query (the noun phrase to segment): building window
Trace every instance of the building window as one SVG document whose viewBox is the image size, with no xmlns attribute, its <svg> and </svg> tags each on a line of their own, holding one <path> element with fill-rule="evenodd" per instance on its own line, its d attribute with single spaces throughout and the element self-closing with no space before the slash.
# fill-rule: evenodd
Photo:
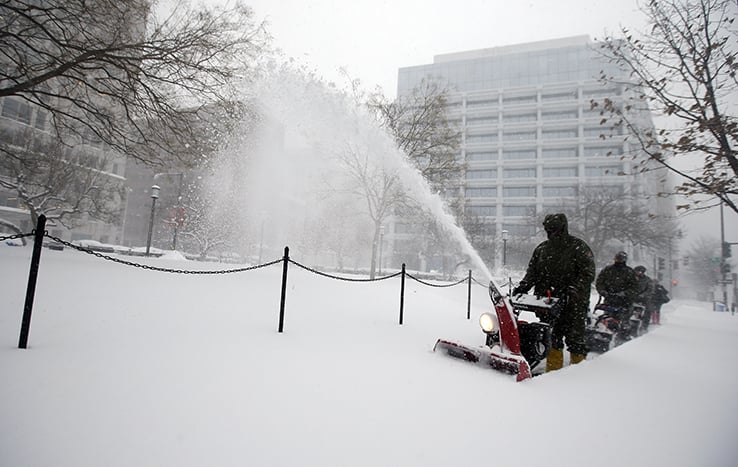
<svg viewBox="0 0 738 467">
<path fill-rule="evenodd" d="M 545 147 L 542 151 L 542 158 L 545 159 L 573 158 L 577 158 L 577 148 L 553 148 L 545 149 Z"/>
<path fill-rule="evenodd" d="M 525 160 L 536 159 L 536 149 L 528 149 L 527 150 L 505 151 L 503 153 L 503 160 Z"/>
<path fill-rule="evenodd" d="M 7 97 L 3 101 L 2 111 L 1 115 L 8 118 L 27 124 L 31 123 L 32 110 L 30 104 L 19 99 Z"/>
<path fill-rule="evenodd" d="M 494 187 L 477 187 L 473 188 L 466 188 L 466 197 L 471 198 L 495 198 L 497 194 L 497 189 Z"/>
<path fill-rule="evenodd" d="M 582 95 L 586 98 L 601 97 L 617 96 L 620 95 L 619 90 L 614 88 L 610 88 L 606 89 L 598 89 L 584 90 Z"/>
<path fill-rule="evenodd" d="M 467 109 L 474 108 L 494 106 L 495 106 L 499 103 L 497 99 L 491 100 L 490 98 L 490 100 L 468 101 L 467 104 Z"/>
<path fill-rule="evenodd" d="M 568 91 L 566 92 L 552 93 L 546 94 L 542 94 L 541 99 L 544 102 L 548 102 L 568 100 L 574 100 L 578 98 L 576 91 Z"/>
<path fill-rule="evenodd" d="M 497 179 L 497 169 L 476 169 L 474 170 L 467 170 L 466 175 L 467 180 L 492 179 Z"/>
<path fill-rule="evenodd" d="M 603 166 L 585 167 L 585 177 L 592 177 L 615 176 L 622 174 L 621 165 L 613 165 L 611 166 Z"/>
<path fill-rule="evenodd" d="M 536 178 L 536 168 L 532 168 L 511 168 L 503 170 L 503 178 L 507 179 L 522 178 Z"/>
<path fill-rule="evenodd" d="M 552 139 L 571 138 L 575 138 L 578 136 L 578 132 L 576 128 L 571 128 L 569 129 L 543 130 L 542 135 L 543 139 Z"/>
<path fill-rule="evenodd" d="M 495 134 L 473 135 L 467 135 L 466 140 L 466 144 L 492 143 L 499 141 L 498 140 L 498 136 L 495 132 Z"/>
<path fill-rule="evenodd" d="M 479 126 L 497 124 L 499 119 L 495 116 L 488 116 L 486 117 L 481 117 L 467 118 L 466 122 L 467 126 Z"/>
<path fill-rule="evenodd" d="M 504 216 L 528 216 L 534 213 L 535 209 L 531 206 L 511 206 L 507 205 L 503 207 L 503 212 Z"/>
<path fill-rule="evenodd" d="M 573 186 L 544 186 L 542 189 L 542 195 L 545 197 L 576 197 L 578 192 L 577 187 Z"/>
<path fill-rule="evenodd" d="M 584 136 L 590 138 L 592 137 L 597 138 L 607 138 L 618 135 L 622 135 L 622 127 L 616 127 L 612 126 L 608 127 L 604 126 L 600 126 L 598 127 L 592 127 L 584 128 Z"/>
<path fill-rule="evenodd" d="M 514 105 L 531 104 L 535 104 L 537 101 L 537 95 L 528 95 L 526 96 L 507 96 L 503 98 L 504 105 Z"/>
<path fill-rule="evenodd" d="M 533 122 L 534 122 L 538 119 L 536 113 L 522 113 L 518 114 L 503 114 L 503 122 L 506 123 Z"/>
<path fill-rule="evenodd" d="M 496 216 L 496 206 L 483 205 L 485 206 L 467 206 L 467 212 L 472 215 L 481 217 Z"/>
<path fill-rule="evenodd" d="M 47 126 L 47 121 L 48 113 L 42 109 L 37 109 L 36 116 L 34 124 L 35 128 L 42 130 L 46 130 Z"/>
<path fill-rule="evenodd" d="M 602 146 L 598 147 L 584 147 L 584 155 L 587 157 L 605 157 L 611 155 L 622 155 L 623 153 L 622 147 L 618 146 Z"/>
<path fill-rule="evenodd" d="M 543 121 L 561 120 L 576 119 L 578 118 L 578 113 L 576 109 L 568 111 L 547 112 L 543 112 L 541 117 Z"/>
<path fill-rule="evenodd" d="M 547 178 L 576 177 L 578 172 L 577 167 L 543 167 L 543 177 Z"/>
<path fill-rule="evenodd" d="M 497 152 L 466 152 L 466 161 L 486 161 L 497 160 Z"/>
<path fill-rule="evenodd" d="M 535 140 L 537 136 L 535 131 L 526 131 L 524 132 L 507 132 L 503 133 L 503 141 L 524 141 Z"/>
<path fill-rule="evenodd" d="M 503 196 L 507 198 L 508 197 L 536 197 L 536 186 L 525 186 L 523 187 L 503 187 Z"/>
</svg>

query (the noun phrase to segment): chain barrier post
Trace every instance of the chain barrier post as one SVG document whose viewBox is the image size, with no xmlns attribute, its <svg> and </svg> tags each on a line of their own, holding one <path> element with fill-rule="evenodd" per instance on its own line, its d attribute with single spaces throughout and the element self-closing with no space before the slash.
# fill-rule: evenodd
<svg viewBox="0 0 738 467">
<path fill-rule="evenodd" d="M 467 318 L 469 321 L 470 317 L 471 303 L 472 279 L 472 272 L 473 271 L 469 270 L 468 277 L 468 292 L 467 313 Z"/>
<path fill-rule="evenodd" d="M 401 285 L 400 302 L 400 306 L 399 325 L 403 325 L 404 301 L 405 284 L 406 268 L 406 264 L 403 262 L 401 272 Z"/>
<path fill-rule="evenodd" d="M 283 332 L 284 322 L 284 316 L 286 296 L 287 278 L 288 267 L 289 259 L 289 247 L 286 246 L 284 250 L 283 263 L 282 284 L 281 295 L 280 308 L 279 323 L 278 332 L 281 333 Z"/>
<path fill-rule="evenodd" d="M 38 219 L 36 229 L 34 233 L 34 242 L 30 267 L 29 276 L 22 320 L 18 347 L 21 349 L 26 349 L 30 328 L 31 318 L 36 286 L 43 240 L 45 229 L 46 217 L 42 214 Z"/>
</svg>

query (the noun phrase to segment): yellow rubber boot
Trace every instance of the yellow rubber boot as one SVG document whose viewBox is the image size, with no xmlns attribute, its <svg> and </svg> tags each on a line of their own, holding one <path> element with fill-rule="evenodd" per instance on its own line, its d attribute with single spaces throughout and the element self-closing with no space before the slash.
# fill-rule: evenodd
<svg viewBox="0 0 738 467">
<path fill-rule="evenodd" d="M 573 364 L 577 364 L 585 360 L 586 356 L 581 354 L 570 353 L 570 363 Z"/>
<path fill-rule="evenodd" d="M 557 349 L 552 348 L 549 352 L 546 363 L 546 372 L 555 371 L 561 369 L 563 366 L 563 350 Z"/>
</svg>

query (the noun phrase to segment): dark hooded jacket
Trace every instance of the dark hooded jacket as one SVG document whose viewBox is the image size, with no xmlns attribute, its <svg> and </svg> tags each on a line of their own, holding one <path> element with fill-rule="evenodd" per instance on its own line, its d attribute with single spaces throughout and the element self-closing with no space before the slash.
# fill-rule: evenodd
<svg viewBox="0 0 738 467">
<path fill-rule="evenodd" d="M 598 292 L 604 299 L 604 304 L 619 307 L 630 307 L 638 292 L 638 281 L 634 270 L 624 263 L 615 263 L 607 266 L 598 274 L 595 285 Z"/>
<path fill-rule="evenodd" d="M 568 222 L 564 214 L 552 214 L 546 216 L 543 224 L 547 229 L 551 227 L 562 230 L 562 234 L 543 242 L 536 247 L 529 262 L 526 274 L 519 286 L 524 292 L 534 286 L 534 295 L 545 296 L 550 289 L 552 296 L 563 296 L 570 293 L 566 290 L 574 291 L 581 301 L 588 303 L 591 285 L 595 277 L 596 272 L 593 254 L 586 242 L 568 233 Z"/>
</svg>

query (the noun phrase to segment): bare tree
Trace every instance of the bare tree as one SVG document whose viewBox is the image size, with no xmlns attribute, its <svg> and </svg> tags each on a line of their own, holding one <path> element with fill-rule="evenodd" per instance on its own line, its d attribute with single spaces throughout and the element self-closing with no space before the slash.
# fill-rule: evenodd
<svg viewBox="0 0 738 467">
<path fill-rule="evenodd" d="M 239 2 L 228 8 L 193 8 L 181 2 L 163 22 L 151 15 L 152 0 L 53 0 L 41 2 L 30 0 L 7 0 L 0 5 L 0 97 L 14 96 L 31 104 L 45 113 L 60 140 L 95 138 L 113 150 L 144 162 L 154 163 L 164 158 L 178 159 L 195 141 L 192 137 L 195 119 L 190 118 L 201 106 L 228 99 L 235 80 L 244 78 L 252 66 L 251 61 L 263 49 L 265 37 L 261 25 L 254 24 L 251 9 Z M 6 148 L 3 156 L 20 157 Z"/>
<path fill-rule="evenodd" d="M 394 101 L 388 101 L 383 95 L 376 93 L 370 97 L 368 105 L 378 116 L 382 125 L 393 135 L 398 146 L 414 164 L 435 191 L 441 191 L 458 186 L 464 166 L 459 161 L 458 157 L 461 140 L 461 131 L 447 119 L 447 100 L 448 90 L 440 86 L 437 82 L 424 79 L 409 95 L 400 97 Z"/>
<path fill-rule="evenodd" d="M 354 145 L 350 145 L 343 153 L 342 158 L 345 167 L 354 183 L 352 191 L 355 195 L 366 202 L 367 212 L 373 224 L 372 248 L 370 270 L 370 277 L 375 278 L 377 254 L 382 225 L 393 212 L 393 208 L 401 205 L 406 198 L 400 187 L 400 181 L 398 176 L 377 162 L 378 156 Z"/>
<path fill-rule="evenodd" d="M 125 196 L 123 178 L 111 173 L 115 158 L 109 154 L 100 152 L 86 144 L 78 144 L 71 149 L 52 137 L 31 137 L 28 129 L 15 135 L 17 141 L 25 142 L 24 146 L 15 146 L 14 150 L 23 157 L 0 157 L 0 187 L 13 192 L 18 200 L 18 204 L 28 210 L 34 226 L 40 215 L 44 214 L 51 225 L 60 224 L 70 228 L 84 220 L 85 216 L 111 223 L 116 222 L 121 214 L 121 203 Z"/>
<path fill-rule="evenodd" d="M 738 9 L 735 0 L 650 0 L 640 7 L 651 25 L 647 33 L 635 34 L 625 28 L 620 29 L 621 37 L 606 37 L 599 47 L 604 56 L 629 74 L 629 79 L 623 83 L 603 71 L 602 82 L 622 84 L 626 89 L 628 97 L 622 105 L 612 100 L 592 102 L 592 106 L 603 108 L 603 125 L 625 125 L 648 157 L 640 166 L 645 170 L 647 161 L 652 161 L 683 177 L 685 181 L 676 187 L 676 192 L 692 198 L 692 203 L 678 207 L 684 209 L 699 207 L 699 194 L 716 198 L 738 213 L 738 207 L 732 198 L 738 193 L 738 154 L 735 148 L 738 141 L 738 119 L 735 113 L 735 96 L 738 89 L 738 52 L 734 22 Z M 655 127 L 639 118 L 647 107 L 665 117 L 663 123 Z M 686 159 L 701 161 L 701 170 L 694 171 L 681 169 L 679 163 Z"/>
<path fill-rule="evenodd" d="M 618 190 L 608 190 L 593 186 L 580 187 L 578 199 L 562 205 L 559 210 L 567 215 L 570 232 L 586 241 L 599 261 L 607 262 L 619 247 L 613 243 L 626 243 L 655 248 L 663 248 L 678 229 L 673 218 L 664 218 L 648 210 L 646 206 L 629 195 L 624 195 Z M 537 229 L 541 229 L 544 213 L 531 220 Z"/>
</svg>

